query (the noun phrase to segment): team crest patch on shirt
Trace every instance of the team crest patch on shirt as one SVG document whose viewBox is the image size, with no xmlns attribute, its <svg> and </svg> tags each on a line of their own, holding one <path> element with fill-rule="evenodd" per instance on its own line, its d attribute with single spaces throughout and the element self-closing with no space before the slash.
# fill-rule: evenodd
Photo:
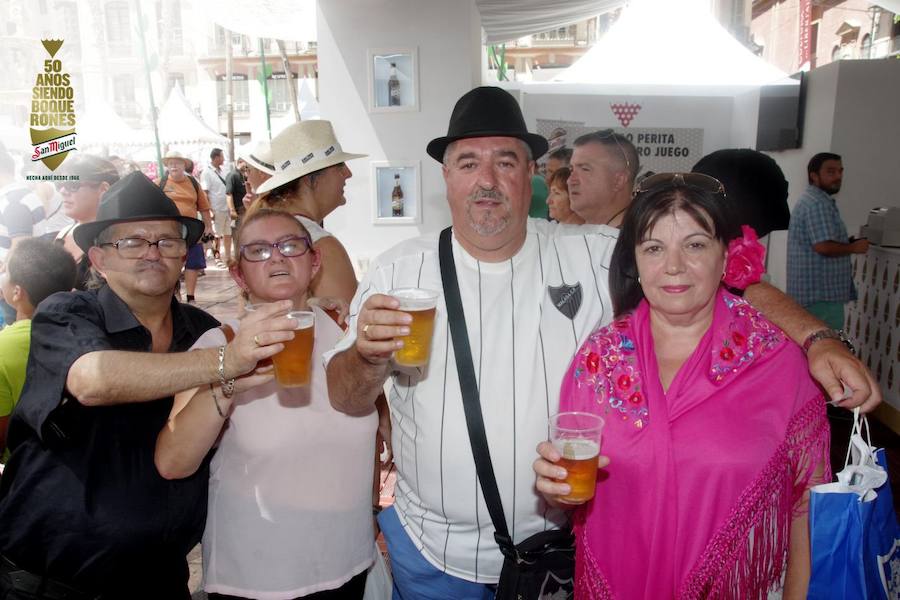
<svg viewBox="0 0 900 600">
<path fill-rule="evenodd" d="M 582 287 L 580 282 L 573 285 L 548 286 L 548 292 L 555 307 L 564 315 L 572 321 L 580 308 L 582 301 Z"/>
</svg>

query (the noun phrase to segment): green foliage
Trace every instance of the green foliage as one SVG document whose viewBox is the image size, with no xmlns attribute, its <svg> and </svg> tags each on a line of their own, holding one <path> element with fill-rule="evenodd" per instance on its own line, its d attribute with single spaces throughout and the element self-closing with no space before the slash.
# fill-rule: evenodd
<svg viewBox="0 0 900 600">
<path fill-rule="evenodd" d="M 266 104 L 270 103 L 272 98 L 272 92 L 267 83 L 267 79 L 273 74 L 273 67 L 266 62 L 257 74 L 257 81 L 259 82 L 261 90 L 266 97 Z"/>
<path fill-rule="evenodd" d="M 507 73 L 508 69 L 505 58 L 505 44 L 488 46 L 488 55 L 490 67 L 497 69 L 497 73 L 498 81 L 507 81 L 508 77 Z"/>
</svg>

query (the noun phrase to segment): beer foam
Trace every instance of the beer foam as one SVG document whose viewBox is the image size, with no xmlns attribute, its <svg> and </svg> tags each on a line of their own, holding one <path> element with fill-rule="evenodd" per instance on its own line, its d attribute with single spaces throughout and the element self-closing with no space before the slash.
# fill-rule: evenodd
<svg viewBox="0 0 900 600">
<path fill-rule="evenodd" d="M 414 311 L 425 310 L 435 308 L 437 300 L 438 294 L 434 291 L 418 288 L 402 288 L 390 290 L 390 295 L 397 299 L 400 303 L 399 310 L 406 311 Z"/>
<path fill-rule="evenodd" d="M 313 312 L 305 311 L 289 311 L 286 316 L 289 318 L 294 320 L 297 324 L 294 330 L 306 329 L 314 326 L 315 320 L 315 315 Z"/>
<path fill-rule="evenodd" d="M 599 443 L 590 440 L 580 439 L 559 439 L 552 442 L 554 446 L 563 458 L 571 460 L 584 460 L 596 457 L 599 453 Z"/>
</svg>

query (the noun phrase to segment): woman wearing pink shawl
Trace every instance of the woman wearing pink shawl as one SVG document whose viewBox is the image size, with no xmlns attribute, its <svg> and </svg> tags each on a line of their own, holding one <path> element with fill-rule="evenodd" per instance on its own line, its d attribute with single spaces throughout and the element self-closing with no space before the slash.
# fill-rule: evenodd
<svg viewBox="0 0 900 600">
<path fill-rule="evenodd" d="M 748 226 L 740 238 L 717 195 L 724 193 L 720 182 L 700 174 L 661 174 L 645 180 L 625 218 L 609 272 L 616 320 L 594 332 L 575 356 L 561 387 L 560 411 L 588 411 L 605 417 L 602 452 L 610 458 L 610 467 L 599 473 L 595 498 L 574 511 L 577 544 L 575 599 L 762 598 L 783 584 L 785 598 L 805 598 L 809 572 L 809 543 L 805 510 L 808 487 L 828 478 L 829 433 L 822 393 L 810 377 L 802 351 L 761 314 L 722 285 L 741 289 L 760 278 L 764 250 Z M 535 462 L 538 488 L 550 502 L 570 491 L 552 445 L 547 441 L 538 447 L 541 458 Z"/>
</svg>

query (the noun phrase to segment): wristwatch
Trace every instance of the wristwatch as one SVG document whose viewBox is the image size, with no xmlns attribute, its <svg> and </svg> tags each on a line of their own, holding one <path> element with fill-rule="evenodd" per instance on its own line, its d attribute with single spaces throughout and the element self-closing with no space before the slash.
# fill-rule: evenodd
<svg viewBox="0 0 900 600">
<path fill-rule="evenodd" d="M 851 353 L 855 353 L 855 349 L 851 341 L 842 330 L 826 329 L 822 329 L 809 335 L 805 340 L 802 347 L 804 352 L 808 353 L 809 348 L 816 342 L 823 339 L 833 339 L 838 340 L 844 344 Z"/>
</svg>

